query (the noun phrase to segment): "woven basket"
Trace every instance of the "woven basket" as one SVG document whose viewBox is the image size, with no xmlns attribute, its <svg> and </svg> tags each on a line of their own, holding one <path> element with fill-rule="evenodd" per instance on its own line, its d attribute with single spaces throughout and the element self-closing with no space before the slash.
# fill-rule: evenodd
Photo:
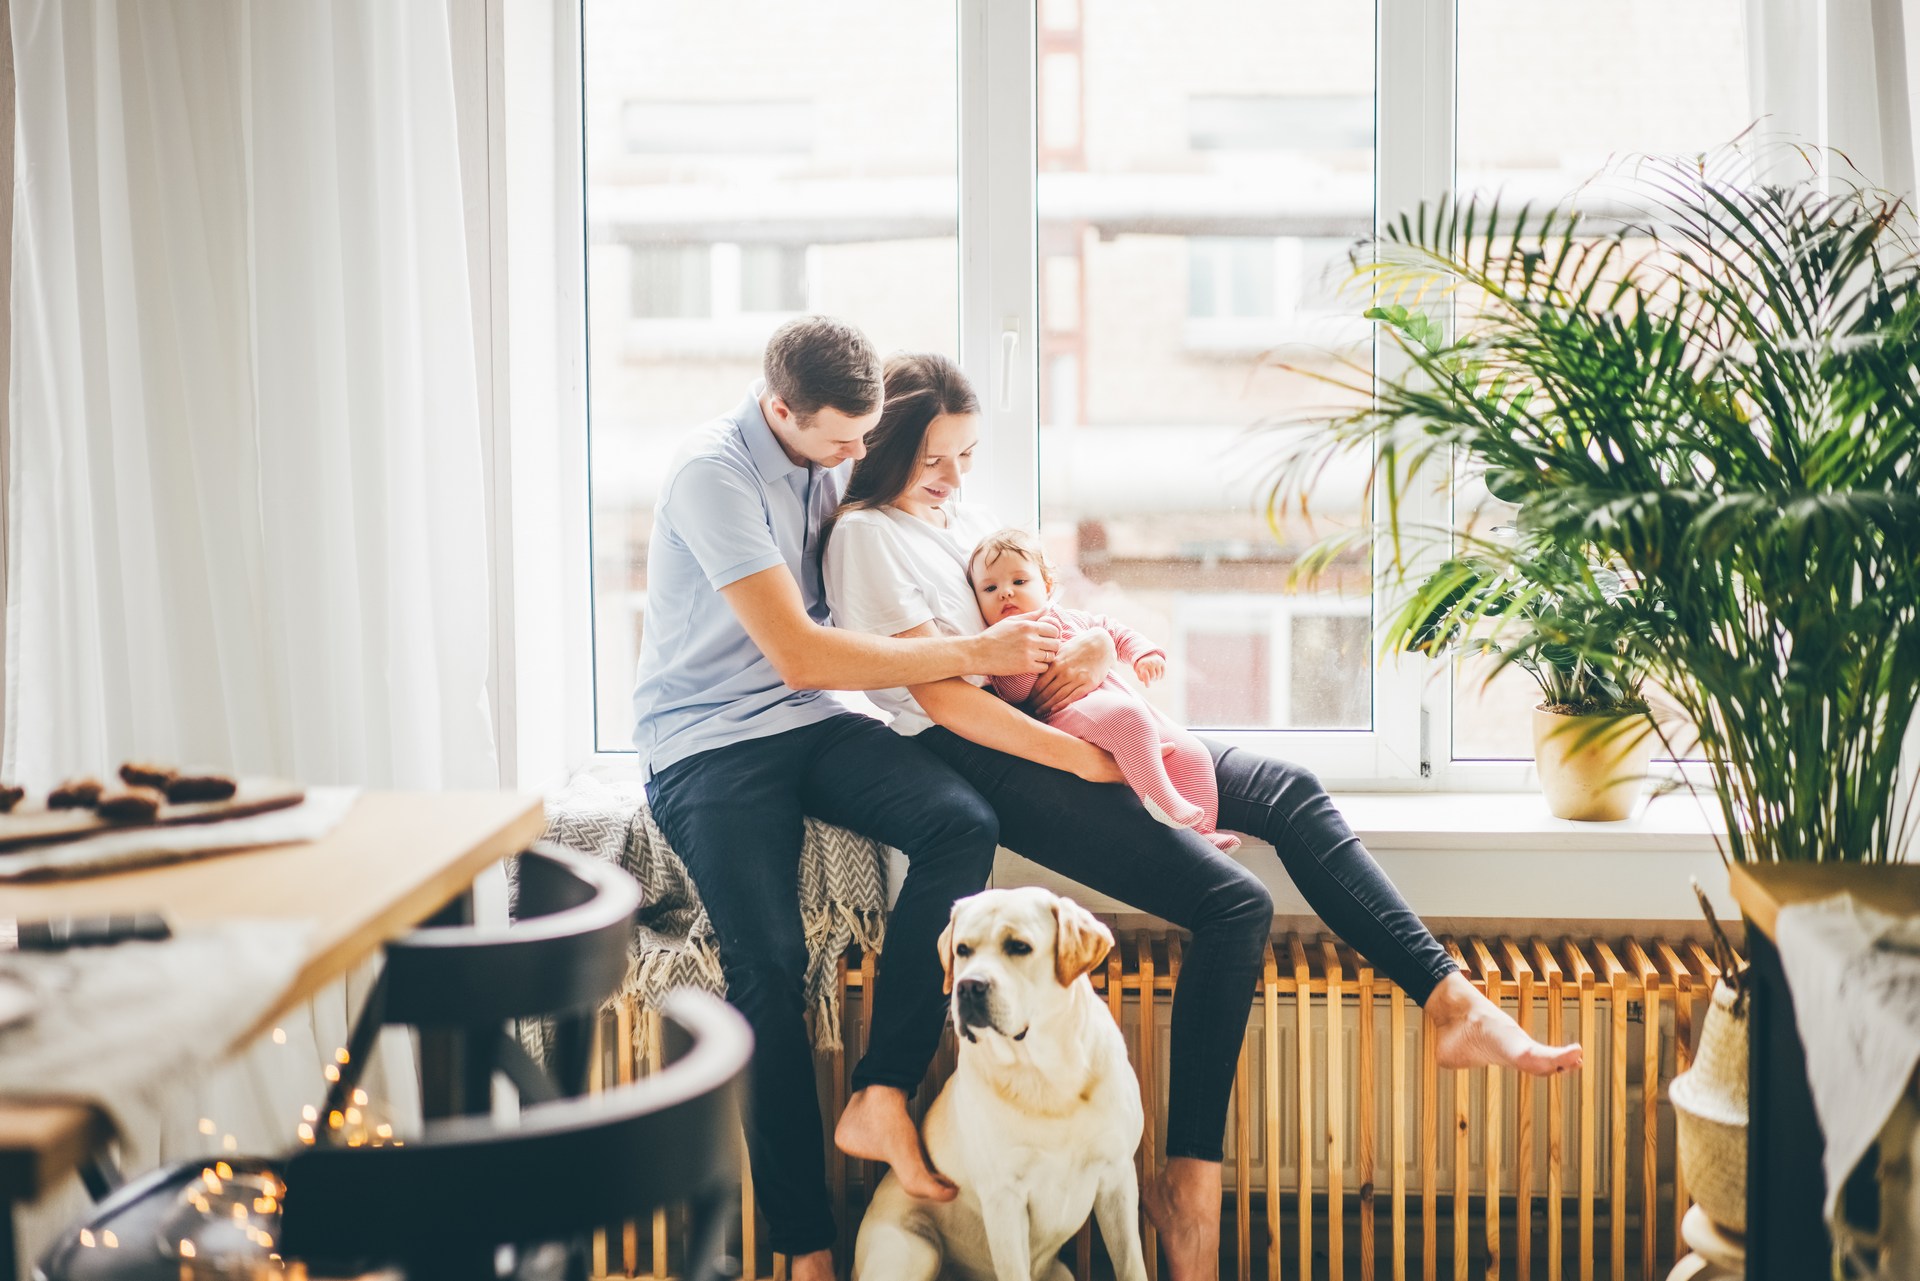
<svg viewBox="0 0 1920 1281">
<path fill-rule="evenodd" d="M 1748 1020 L 1734 1011 L 1735 992 L 1724 983 L 1716 986 L 1692 1067 L 1672 1080 L 1668 1093 L 1676 1115 L 1678 1156 L 1689 1193 L 1710 1219 L 1725 1229 L 1744 1235 L 1746 1226 L 1747 1128 L 1748 1120 Z"/>
</svg>

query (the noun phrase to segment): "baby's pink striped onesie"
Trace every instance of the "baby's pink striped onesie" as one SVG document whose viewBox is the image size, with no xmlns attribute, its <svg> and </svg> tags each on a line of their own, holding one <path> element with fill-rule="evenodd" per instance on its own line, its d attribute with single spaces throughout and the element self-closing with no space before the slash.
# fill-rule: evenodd
<svg viewBox="0 0 1920 1281">
<path fill-rule="evenodd" d="M 1112 673 L 1092 692 L 1046 717 L 1045 723 L 1108 751 L 1151 815 L 1170 826 L 1192 828 L 1225 852 L 1240 845 L 1239 837 L 1217 831 L 1218 794 L 1213 762 L 1204 745 L 1186 729 L 1178 726 Z M 1130 667 L 1143 658 L 1165 652 L 1134 631 L 1102 615 L 1050 606 L 1033 617 L 1056 622 L 1063 641 L 1090 629 L 1103 629 L 1112 637 L 1118 657 Z M 1006 701 L 1022 706 L 1030 697 L 1038 679 L 1037 674 L 991 677 L 991 686 Z"/>
</svg>

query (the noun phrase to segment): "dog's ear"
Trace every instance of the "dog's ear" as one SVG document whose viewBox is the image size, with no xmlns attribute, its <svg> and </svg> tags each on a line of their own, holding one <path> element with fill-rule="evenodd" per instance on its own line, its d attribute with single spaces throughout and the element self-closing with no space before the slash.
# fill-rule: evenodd
<svg viewBox="0 0 1920 1281">
<path fill-rule="evenodd" d="M 953 926 L 951 915 L 949 922 L 938 937 L 937 946 L 943 972 L 943 994 L 952 994 L 954 960 L 952 939 L 953 935 Z"/>
<path fill-rule="evenodd" d="M 1056 924 L 1055 968 L 1057 979 L 1063 986 L 1071 984 L 1104 961 L 1115 942 L 1108 928 L 1083 907 L 1069 899 L 1059 898 L 1054 905 Z"/>
</svg>

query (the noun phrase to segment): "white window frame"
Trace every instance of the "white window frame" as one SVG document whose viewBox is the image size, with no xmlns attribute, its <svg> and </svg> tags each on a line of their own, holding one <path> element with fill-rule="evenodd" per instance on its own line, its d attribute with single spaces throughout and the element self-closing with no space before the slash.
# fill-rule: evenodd
<svg viewBox="0 0 1920 1281">
<path fill-rule="evenodd" d="M 580 0 L 451 0 L 462 95 L 463 151 L 484 150 L 484 208 L 468 219 L 486 250 L 475 255 L 484 410 L 492 424 L 486 451 L 491 506 L 496 668 L 491 689 L 505 786 L 549 787 L 582 764 L 618 768 L 631 754 L 598 752 L 594 738 L 590 499 L 587 463 L 586 279 Z M 1038 517 L 1037 0 L 958 0 L 960 363 L 984 396 L 986 427 L 970 490 L 1009 519 L 1033 525 Z M 1452 762 L 1452 684 L 1445 664 L 1404 654 L 1373 668 L 1372 729 L 1221 731 L 1211 737 L 1305 764 L 1343 791 L 1511 792 L 1532 787 L 1532 762 Z M 1425 0 L 1376 0 L 1375 217 L 1443 196 L 1454 182 L 1455 6 Z M 1448 519 L 1451 499 L 1417 482 L 1404 500 L 1403 518 L 1426 524 Z M 1379 345 L 1375 355 L 1381 373 L 1399 373 L 1391 347 Z M 1375 582 L 1386 582 L 1385 539 L 1375 548 Z M 482 127 L 483 143 L 469 142 L 468 126 Z"/>
</svg>

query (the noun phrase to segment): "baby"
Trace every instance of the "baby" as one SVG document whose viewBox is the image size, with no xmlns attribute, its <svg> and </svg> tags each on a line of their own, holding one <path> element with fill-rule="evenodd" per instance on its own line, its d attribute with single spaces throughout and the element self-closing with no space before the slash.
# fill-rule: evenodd
<svg viewBox="0 0 1920 1281">
<path fill-rule="evenodd" d="M 1218 793 L 1212 758 L 1200 740 L 1171 721 L 1111 673 L 1100 686 L 1045 718 L 1047 724 L 1108 751 L 1150 814 L 1171 826 L 1192 828 L 1225 852 L 1239 847 L 1239 837 L 1217 831 Z M 1036 537 L 1012 527 L 987 536 L 973 551 L 967 569 L 985 622 L 990 626 L 1012 615 L 1035 615 L 1056 623 L 1063 640 L 1093 628 L 1105 630 L 1143 685 L 1150 685 L 1165 674 L 1166 653 L 1129 628 L 1102 616 L 1053 606 L 1054 578 Z M 1038 677 L 1032 674 L 990 678 L 991 687 L 1005 700 L 1019 706 L 1030 698 Z"/>
</svg>

